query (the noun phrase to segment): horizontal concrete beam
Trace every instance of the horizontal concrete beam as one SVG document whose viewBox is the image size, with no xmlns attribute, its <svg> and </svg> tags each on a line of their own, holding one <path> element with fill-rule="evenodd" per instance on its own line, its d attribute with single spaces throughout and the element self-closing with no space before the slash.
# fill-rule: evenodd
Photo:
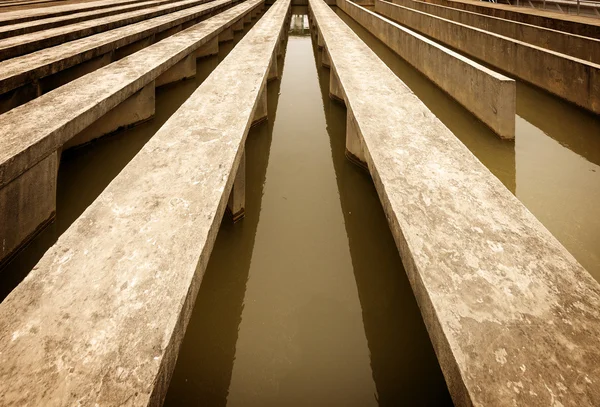
<svg viewBox="0 0 600 407">
<path fill-rule="evenodd" d="M 278 0 L 215 70 L 173 115 L 99 196 L 46 253 L 31 273 L 0 305 L 0 392 L 4 406 L 74 404 L 141 407 L 162 405 L 209 257 L 231 192 L 237 193 L 235 185 L 243 168 L 245 142 L 259 95 L 266 85 L 267 72 L 279 37 L 287 34 L 291 0 Z"/>
<path fill-rule="evenodd" d="M 133 24 L 73 41 L 8 60 L 0 62 L 0 94 L 7 92 L 44 77 L 57 74 L 72 67 L 78 66 L 92 59 L 105 56 L 114 51 L 117 60 L 156 41 L 168 37 L 164 33 L 174 29 L 180 30 L 182 25 L 203 17 L 236 3 L 238 0 L 215 0 L 208 3 Z"/>
<path fill-rule="evenodd" d="M 48 18 L 8 25 L 0 26 L 0 39 L 7 38 L 52 28 L 94 19 L 118 14 L 157 6 L 165 4 L 172 3 L 178 0 L 151 0 L 132 4 L 122 5 L 92 11 L 88 11 L 72 14 L 65 16 Z"/>
<path fill-rule="evenodd" d="M 593 113 L 600 114 L 600 65 L 574 58 L 496 34 L 385 1 L 375 0 L 375 11 L 406 26 L 433 38 L 455 49 L 485 62 L 506 72 L 552 93 Z"/>
<path fill-rule="evenodd" d="M 156 79 L 162 84 L 189 76 L 192 64 L 195 73 L 195 57 L 198 50 L 215 38 L 224 30 L 230 27 L 240 18 L 261 6 L 264 0 L 249 0 L 151 46 L 62 86 L 0 116 L 0 191 L 25 174 L 48 156 L 63 148 L 81 144 L 125 126 L 143 121 L 154 115 L 154 87 L 148 86 Z M 24 227 L 30 224 L 23 224 L 19 231 L 9 228 L 0 228 L 0 241 L 4 235 L 30 236 L 33 231 Z M 15 251 L 23 242 L 17 245 L 5 246 L 1 260 Z M 35 211 L 35 207 L 24 206 L 21 218 L 32 218 L 27 210 Z M 147 92 L 141 91 L 145 86 Z"/>
<path fill-rule="evenodd" d="M 430 3 L 442 5 L 497 17 L 556 30 L 593 38 L 600 39 L 600 21 L 596 19 L 577 16 L 570 16 L 558 14 L 550 11 L 535 10 L 500 4 L 491 4 L 487 2 L 464 0 L 424 0 Z"/>
<path fill-rule="evenodd" d="M 421 72 L 483 122 L 502 138 L 511 139 L 515 138 L 516 85 L 514 80 L 491 70 L 423 36 L 348 0 L 337 0 L 337 6 L 349 15 L 391 49 Z"/>
<path fill-rule="evenodd" d="M 22 55 L 62 43 L 124 26 L 155 17 L 182 10 L 208 2 L 210 0 L 183 0 L 177 2 L 121 14 L 50 29 L 39 32 L 35 32 L 5 39 L 0 40 L 0 60 L 4 60 Z"/>
<path fill-rule="evenodd" d="M 533 25 L 476 13 L 454 8 L 428 3 L 424 1 L 406 0 L 394 0 L 393 3 L 457 22 L 485 30 L 560 53 L 595 63 L 600 63 L 600 40 L 550 29 Z"/>
<path fill-rule="evenodd" d="M 372 177 L 453 400 L 456 406 L 596 406 L 600 404 L 600 346 L 600 285 L 523 205 L 426 107 L 412 92 L 322 0 L 310 0 L 310 12 L 328 51 L 347 106 L 348 123 L 347 150 L 366 164 Z"/>
</svg>

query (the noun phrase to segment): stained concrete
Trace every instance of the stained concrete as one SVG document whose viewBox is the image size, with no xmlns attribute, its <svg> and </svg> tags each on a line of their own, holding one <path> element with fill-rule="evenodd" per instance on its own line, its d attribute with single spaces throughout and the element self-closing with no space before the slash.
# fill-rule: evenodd
<svg viewBox="0 0 600 407">
<path fill-rule="evenodd" d="M 574 58 L 506 37 L 418 11 L 385 1 L 375 0 L 375 11 L 395 21 L 401 21 L 403 25 L 418 31 L 462 52 L 479 59 L 512 75 L 550 92 L 593 113 L 600 114 L 600 65 Z"/>
<path fill-rule="evenodd" d="M 600 348 L 600 285 L 523 205 L 422 103 L 322 0 L 310 0 L 311 13 L 329 53 L 345 97 L 345 103 L 354 118 L 366 162 L 381 201 L 455 405 L 460 406 L 543 406 L 596 406 L 600 404 Z"/>
<path fill-rule="evenodd" d="M 195 26 L 67 84 L 5 114 L 0 117 L 0 190 L 48 156 L 66 146 L 78 145 L 124 126 L 145 120 L 154 113 L 154 89 L 149 89 L 145 92 L 136 93 L 190 55 L 195 55 L 196 51 L 244 15 L 262 6 L 262 0 L 249 0 Z M 17 229 L 7 228 L 5 233 L 29 237 L 33 231 L 25 222 Z M 28 218 L 27 213 L 23 213 L 19 218 Z M 75 136 L 85 129 L 87 134 Z M 106 120 L 96 121 L 107 114 Z"/>
<path fill-rule="evenodd" d="M 124 26 L 155 17 L 178 11 L 208 2 L 208 0 L 183 0 L 176 3 L 164 5 L 102 18 L 54 28 L 13 37 L 0 40 L 0 60 L 4 60 L 22 55 L 66 42 Z"/>
<path fill-rule="evenodd" d="M 244 144 L 260 92 L 265 87 L 268 68 L 280 35 L 286 35 L 290 4 L 289 0 L 278 0 L 217 68 L 50 249 L 29 275 L 0 305 L 0 404 L 7 406 L 38 405 L 100 405 L 159 406 L 163 400 L 197 293 L 244 151 Z"/>
<path fill-rule="evenodd" d="M 34 8 L 23 10 L 7 11 L 0 13 L 0 26 L 37 20 L 39 19 L 55 17 L 67 15 L 85 11 L 90 11 L 120 5 L 131 4 L 147 0 L 101 0 L 74 4 L 56 5 L 48 7 L 39 8 Z"/>
<path fill-rule="evenodd" d="M 424 1 L 406 0 L 394 0 L 393 3 L 468 25 L 508 37 L 577 58 L 596 63 L 600 63 L 600 40 L 537 26 L 454 8 L 428 3 Z"/>
<path fill-rule="evenodd" d="M 81 68 L 86 62 L 96 59 L 102 59 L 114 51 L 114 59 L 119 59 L 134 50 L 138 50 L 156 41 L 156 35 L 188 22 L 201 18 L 234 4 L 236 0 L 215 0 L 208 3 L 180 11 L 84 38 L 4 61 L 0 62 L 0 93 L 5 93 L 28 83 L 50 75 L 63 76 L 63 71 L 70 69 L 77 71 L 77 75 L 90 72 L 97 68 L 86 70 Z M 62 81 L 62 85 L 78 76 L 64 74 L 71 79 Z"/>
<path fill-rule="evenodd" d="M 52 28 L 103 17 L 110 16 L 126 12 L 148 8 L 165 4 L 172 3 L 177 0 L 154 0 L 118 6 L 103 9 L 72 14 L 66 16 L 54 17 L 19 23 L 0 26 L 0 39 L 16 36 Z"/>
<path fill-rule="evenodd" d="M 600 20 L 593 18 L 560 14 L 551 11 L 537 10 L 530 9 L 501 4 L 491 4 L 487 2 L 467 0 L 425 0 L 428 2 L 466 10 L 474 12 L 534 25 L 579 35 L 600 39 Z"/>
<path fill-rule="evenodd" d="M 483 122 L 502 138 L 515 139 L 516 85 L 514 80 L 481 65 L 421 35 L 348 0 L 337 0 L 337 6 L 345 12 L 405 60 L 421 72 Z"/>
</svg>

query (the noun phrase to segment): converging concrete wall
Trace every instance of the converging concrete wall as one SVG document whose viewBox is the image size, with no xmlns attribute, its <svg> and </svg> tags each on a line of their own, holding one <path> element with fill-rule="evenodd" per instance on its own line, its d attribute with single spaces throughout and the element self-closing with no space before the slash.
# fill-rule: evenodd
<svg viewBox="0 0 600 407">
<path fill-rule="evenodd" d="M 596 114 L 600 114 L 600 65 L 574 58 L 506 37 L 499 35 L 385 1 L 375 0 L 375 11 L 387 17 L 433 38 L 462 52 L 486 62 L 506 72 L 541 88 Z"/>
<path fill-rule="evenodd" d="M 392 0 L 393 3 L 434 15 L 440 17 L 502 35 L 577 58 L 596 63 L 600 63 L 600 40 L 537 26 L 463 10 L 434 4 L 423 1 L 409 0 Z"/>
<path fill-rule="evenodd" d="M 511 139 L 515 138 L 516 85 L 514 80 L 491 70 L 417 33 L 403 27 L 364 8 L 348 0 L 337 0 L 337 6 L 353 18 L 391 49 L 425 75 L 488 126 L 502 138 Z"/>
</svg>

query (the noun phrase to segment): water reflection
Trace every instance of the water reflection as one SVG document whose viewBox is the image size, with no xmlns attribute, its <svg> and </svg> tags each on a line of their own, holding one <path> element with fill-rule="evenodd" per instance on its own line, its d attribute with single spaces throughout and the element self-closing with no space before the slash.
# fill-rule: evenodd
<svg viewBox="0 0 600 407">
<path fill-rule="evenodd" d="M 524 203 L 528 208 L 560 241 L 595 278 L 600 280 L 600 117 L 590 114 L 539 89 L 517 80 L 517 114 L 516 139 L 514 143 L 502 141 L 465 109 L 413 68 L 341 10 L 334 8 L 336 12 L 357 34 L 427 106 L 473 153 L 500 181 Z"/>
<path fill-rule="evenodd" d="M 166 121 L 197 88 L 249 29 L 242 32 L 235 32 L 234 41 L 221 43 L 218 55 L 197 60 L 197 73 L 195 78 L 164 86 L 156 90 L 156 114 L 154 118 L 136 127 L 101 138 L 80 148 L 73 149 L 63 153 L 58 175 L 56 220 L 46 228 L 22 251 L 0 271 L 0 302 L 25 278 L 46 251 L 71 224 L 94 200 Z"/>
</svg>

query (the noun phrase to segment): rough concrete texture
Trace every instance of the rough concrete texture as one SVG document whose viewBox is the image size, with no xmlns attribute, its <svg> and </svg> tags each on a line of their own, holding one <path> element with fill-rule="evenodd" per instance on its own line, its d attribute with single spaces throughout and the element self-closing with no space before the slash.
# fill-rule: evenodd
<svg viewBox="0 0 600 407">
<path fill-rule="evenodd" d="M 24 281 L 0 305 L 0 405 L 7 406 L 159 406 L 164 398 L 183 337 L 244 149 L 244 144 L 259 94 L 265 85 L 268 68 L 278 37 L 288 32 L 284 22 L 290 11 L 290 0 L 278 0 L 216 69 L 46 253 Z"/>
<path fill-rule="evenodd" d="M 216 0 L 191 8 L 94 35 L 41 50 L 32 53 L 0 62 L 0 93 L 4 93 L 37 79 L 62 71 L 111 52 L 118 53 L 118 50 L 190 21 L 234 4 L 237 0 Z"/>
<path fill-rule="evenodd" d="M 600 114 L 600 65 L 565 55 L 483 30 L 381 0 L 375 0 L 375 11 L 406 26 L 422 33 L 458 50 L 492 65 L 506 72 L 543 89 L 596 114 Z"/>
<path fill-rule="evenodd" d="M 118 112 L 111 114 L 106 122 L 96 123 L 91 129 L 69 144 L 72 138 L 181 61 L 211 40 L 245 14 L 261 6 L 263 0 L 249 0 L 201 23 L 114 63 L 91 73 L 12 110 L 0 116 L 0 190 L 23 173 L 43 159 L 64 146 L 79 144 L 114 130 L 118 127 L 147 118 L 154 110 L 153 96 L 150 104 L 132 102 L 133 106 L 141 107 L 140 111 L 126 111 L 125 117 Z M 9 228 L 8 233 L 18 233 Z"/>
<path fill-rule="evenodd" d="M 461 104 L 503 139 L 515 139 L 516 91 L 516 84 L 514 80 L 481 65 L 417 33 L 348 0 L 337 0 L 337 5 L 381 41 Z"/>
<path fill-rule="evenodd" d="M 59 44 L 131 24 L 151 18 L 178 11 L 208 2 L 210 0 L 183 0 L 178 2 L 145 9 L 78 23 L 49 29 L 0 40 L 0 60 L 4 60 L 22 55 Z"/>
<path fill-rule="evenodd" d="M 0 189 L 0 239 L 0 264 L 1 264 L 49 221 L 54 218 L 56 207 L 56 175 L 58 167 L 57 152 L 54 152 L 12 182 Z"/>
<path fill-rule="evenodd" d="M 54 17 L 19 23 L 0 26 L 0 39 L 21 35 L 47 29 L 94 19 L 147 8 L 161 5 L 171 3 L 178 0 L 154 0 L 124 5 L 91 11 L 87 11 L 58 17 Z"/>
<path fill-rule="evenodd" d="M 434 15 L 515 39 L 577 58 L 596 63 L 600 63 L 600 40 L 537 26 L 454 8 L 428 3 L 424 1 L 406 0 L 394 0 L 393 3 Z"/>
<path fill-rule="evenodd" d="M 26 9 L 4 12 L 0 13 L 0 26 L 37 20 L 44 18 L 56 17 L 86 11 L 90 11 L 120 5 L 130 4 L 147 0 L 102 0 L 96 1 L 85 2 L 78 4 L 71 4 L 61 5 L 39 8 Z"/>
<path fill-rule="evenodd" d="M 600 39 L 600 22 L 598 19 L 580 16 L 559 14 L 551 11 L 537 10 L 501 4 L 491 4 L 487 2 L 466 0 L 424 0 L 430 3 L 444 5 L 493 16 L 548 28 L 579 35 Z"/>
<path fill-rule="evenodd" d="M 425 106 L 322 0 L 310 0 L 310 8 L 327 48 L 345 94 L 345 102 L 355 117 L 365 157 L 454 402 L 458 406 L 600 406 L 600 285 L 525 207 Z"/>
</svg>

